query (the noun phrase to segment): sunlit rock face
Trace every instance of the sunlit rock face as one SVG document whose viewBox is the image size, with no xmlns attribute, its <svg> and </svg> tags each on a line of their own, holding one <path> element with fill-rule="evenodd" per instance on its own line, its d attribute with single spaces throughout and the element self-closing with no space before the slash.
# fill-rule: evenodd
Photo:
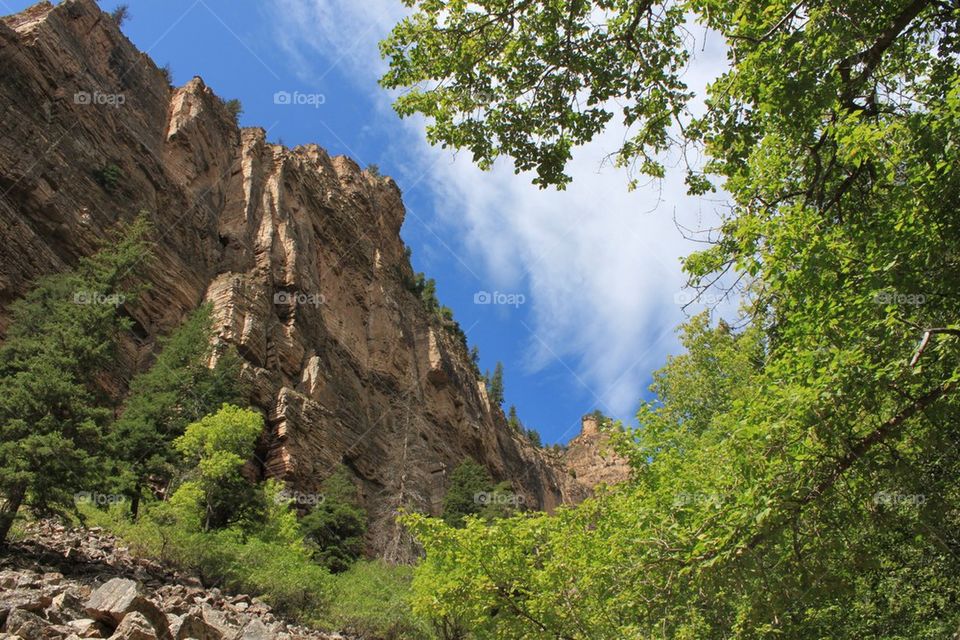
<svg viewBox="0 0 960 640">
<path fill-rule="evenodd" d="M 108 385 L 119 398 L 132 374 L 150 364 L 157 336 L 169 331 L 206 300 L 214 306 L 218 346 L 233 345 L 243 358 L 252 402 L 264 411 L 269 425 L 252 468 L 262 477 L 280 477 L 302 494 L 314 493 L 336 464 L 344 463 L 354 475 L 371 518 L 369 549 L 392 560 L 407 560 L 412 548 L 393 522 L 397 507 L 438 513 L 451 469 L 469 455 L 485 465 L 496 480 L 510 479 L 529 507 L 550 510 L 562 503 L 579 501 L 588 493 L 563 464 L 531 446 L 507 427 L 501 409 L 491 407 L 463 346 L 406 286 L 414 277 L 399 233 L 405 209 L 397 184 L 310 144 L 292 149 L 268 142 L 262 129 L 239 129 L 225 104 L 198 78 L 173 89 L 160 69 L 124 37 L 112 19 L 91 0 L 67 0 L 55 6 L 44 2 L 0 22 L 0 332 L 6 332 L 9 303 L 24 293 L 37 276 L 64 269 L 95 250 L 117 224 L 144 212 L 154 224 L 154 255 L 144 263 L 143 278 L 151 285 L 138 302 L 125 308 L 136 322 Z"/>
</svg>

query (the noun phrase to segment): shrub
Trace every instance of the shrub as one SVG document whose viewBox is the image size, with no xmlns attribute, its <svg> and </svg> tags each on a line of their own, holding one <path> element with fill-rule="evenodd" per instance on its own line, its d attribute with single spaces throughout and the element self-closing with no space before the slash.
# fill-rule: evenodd
<svg viewBox="0 0 960 640">
<path fill-rule="evenodd" d="M 110 163 L 94 171 L 94 179 L 104 190 L 111 194 L 115 192 L 119 186 L 121 181 L 125 176 L 118 165 L 114 163 Z"/>
<path fill-rule="evenodd" d="M 356 490 L 345 467 L 341 466 L 322 485 L 324 500 L 301 520 L 300 525 L 304 538 L 314 547 L 313 556 L 318 563 L 335 573 L 347 570 L 351 564 L 361 556 L 364 546 L 363 536 L 366 530 L 366 514 L 359 504 Z"/>
<path fill-rule="evenodd" d="M 120 4 L 109 14 L 118 27 L 122 27 L 125 22 L 130 18 L 129 6 L 126 4 Z"/>
<path fill-rule="evenodd" d="M 239 99 L 231 99 L 224 102 L 224 105 L 229 113 L 232 117 L 235 123 L 239 124 L 239 120 L 240 116 L 243 112 L 242 104 Z"/>
<path fill-rule="evenodd" d="M 358 561 L 345 572 L 332 577 L 330 613 L 323 626 L 362 637 L 374 637 L 389 640 L 413 640 L 431 637 L 425 623 L 413 615 L 411 603 L 411 585 L 414 568 L 405 566 L 390 566 L 380 561 Z"/>
</svg>

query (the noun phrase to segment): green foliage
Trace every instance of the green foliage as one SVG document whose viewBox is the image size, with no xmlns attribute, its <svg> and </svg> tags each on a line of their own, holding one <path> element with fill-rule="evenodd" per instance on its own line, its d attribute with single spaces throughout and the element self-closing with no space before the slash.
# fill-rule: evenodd
<svg viewBox="0 0 960 640">
<path fill-rule="evenodd" d="M 524 431 L 525 435 L 532 445 L 538 448 L 543 447 L 542 439 L 538 431 L 533 428 L 529 428 Z"/>
<path fill-rule="evenodd" d="M 239 124 L 239 119 L 243 112 L 242 102 L 238 99 L 234 98 L 229 100 L 224 101 L 224 105 L 230 115 L 233 119 L 235 123 Z"/>
<path fill-rule="evenodd" d="M 337 573 L 345 571 L 362 555 L 364 548 L 364 535 L 366 531 L 366 514 L 360 504 L 357 489 L 354 485 L 346 468 L 341 464 L 330 477 L 325 480 L 321 488 L 323 500 L 301 519 L 300 523 L 304 538 L 312 543 L 314 557 L 317 562 L 332 572 Z"/>
<path fill-rule="evenodd" d="M 288 527 L 289 523 L 266 523 L 263 530 L 252 534 L 236 528 L 223 529 L 212 532 L 203 532 L 184 524 L 168 503 L 156 503 L 148 507 L 144 517 L 135 522 L 127 521 L 119 505 L 107 512 L 84 506 L 84 515 L 90 523 L 107 528 L 127 542 L 138 556 L 155 558 L 176 568 L 199 575 L 206 586 L 214 586 L 261 597 L 279 612 L 296 620 L 317 623 L 327 614 L 331 593 L 331 579 L 326 570 L 314 563 L 301 540 L 273 536 L 269 534 Z M 284 509 L 280 514 L 280 521 L 293 517 L 287 503 L 279 502 Z M 277 495 L 275 488 L 266 490 L 268 494 Z"/>
<path fill-rule="evenodd" d="M 536 170 L 536 184 L 564 186 L 570 179 L 563 171 L 573 147 L 592 139 L 618 115 L 632 131 L 617 154 L 619 164 L 635 163 L 643 173 L 659 177 L 664 172 L 657 153 L 668 145 L 668 128 L 680 117 L 690 94 L 681 78 L 688 59 L 684 26 L 689 5 L 669 2 L 641 6 L 629 0 L 597 2 L 563 1 L 545 5 L 517 0 L 481 0 L 475 3 L 423 0 L 405 0 L 415 10 L 398 24 L 380 47 L 390 66 L 380 84 L 391 89 L 404 88 L 393 105 L 401 117 L 421 113 L 431 120 L 426 132 L 430 143 L 468 149 L 481 168 L 489 168 L 499 155 L 512 157 L 517 171 Z"/>
<path fill-rule="evenodd" d="M 480 513 L 483 505 L 476 497 L 480 494 L 491 491 L 493 487 L 493 482 L 485 468 L 469 458 L 459 464 L 450 475 L 450 483 L 444 498 L 443 507 L 443 520 L 451 526 L 459 527 L 464 525 L 464 517 Z"/>
<path fill-rule="evenodd" d="M 106 191 L 112 194 L 116 192 L 122 181 L 125 177 L 121 168 L 116 163 L 110 163 L 95 170 L 93 175 L 96 182 Z"/>
<path fill-rule="evenodd" d="M 116 338 L 130 326 L 129 320 L 119 312 L 121 304 L 132 303 L 138 288 L 130 280 L 149 253 L 145 239 L 149 225 L 141 217 L 122 236 L 90 258 L 82 259 L 74 269 L 40 279 L 32 291 L 10 306 L 11 324 L 0 352 L 0 494 L 4 501 L 0 511 L 0 544 L 4 539 L 22 503 L 39 513 L 59 513 L 73 508 L 73 493 L 89 489 L 99 478 L 102 467 L 97 460 L 102 451 L 102 432 L 110 416 L 108 401 L 96 384 L 97 376 L 113 368 Z"/>
<path fill-rule="evenodd" d="M 371 163 L 367 165 L 365 171 L 372 177 L 377 178 L 381 177 L 381 174 L 378 165 Z"/>
<path fill-rule="evenodd" d="M 501 407 L 504 401 L 504 386 L 503 382 L 504 368 L 502 362 L 498 361 L 492 376 L 487 375 L 487 391 L 489 399 L 492 405 L 497 407 Z"/>
<path fill-rule="evenodd" d="M 517 410 L 515 405 L 511 405 L 508 412 L 507 419 L 508 426 L 515 432 L 523 432 L 524 427 L 518 416 Z"/>
<path fill-rule="evenodd" d="M 172 441 L 183 434 L 188 424 L 199 420 L 225 403 L 241 403 L 243 394 L 239 381 L 240 359 L 231 349 L 219 355 L 213 368 L 208 366 L 212 354 L 212 307 L 203 305 L 166 339 L 160 341 L 160 352 L 152 366 L 145 372 L 134 377 L 123 413 L 110 430 L 109 448 L 120 465 L 113 473 L 120 478 L 121 489 L 130 497 L 135 515 L 142 488 L 149 483 L 166 485 L 173 477 L 178 457 Z"/>
<path fill-rule="evenodd" d="M 259 520 L 263 503 L 256 486 L 240 474 L 244 463 L 252 457 L 255 445 L 264 428 L 263 418 L 260 413 L 225 403 L 219 411 L 187 426 L 184 434 L 174 441 L 175 449 L 196 467 L 171 498 L 172 503 L 182 502 L 185 507 L 195 509 L 203 532 L 226 527 L 230 525 Z"/>
<path fill-rule="evenodd" d="M 171 65 L 168 62 L 159 68 L 161 72 L 167 85 L 171 87 L 173 86 L 173 73 Z"/>
<path fill-rule="evenodd" d="M 480 354 L 478 346 L 474 345 L 470 350 L 469 353 L 471 365 L 477 377 L 481 377 L 480 364 Z"/>
<path fill-rule="evenodd" d="M 431 118 L 430 140 L 469 149 L 483 167 L 499 155 L 512 155 L 519 169 L 537 169 L 537 183 L 564 185 L 569 148 L 595 136 L 616 114 L 633 127 L 617 158 L 651 176 L 663 175 L 657 153 L 670 144 L 664 127 L 679 119 L 680 142 L 702 145 L 708 164 L 686 178 L 691 193 L 708 193 L 720 181 L 731 202 L 711 245 L 683 262 L 692 286 L 703 292 L 726 273 L 736 278 L 746 296 L 740 332 L 698 316 L 682 330 L 686 354 L 673 358 L 654 380 L 655 401 L 641 406 L 639 431 L 615 435 L 635 468 L 634 481 L 553 518 L 537 516 L 454 530 L 422 517 L 409 520 L 427 548 L 427 561 L 417 578 L 418 610 L 438 609 L 467 625 L 477 638 L 944 638 L 960 627 L 956 532 L 960 498 L 950 480 L 960 469 L 960 282 L 958 278 L 960 185 L 960 41 L 956 6 L 922 0 L 807 4 L 714 0 L 646 5 L 627 2 L 409 2 L 415 9 L 381 46 L 391 65 L 383 84 L 412 87 L 395 104 L 402 115 L 420 112 Z M 706 112 L 698 118 L 683 114 L 688 92 L 679 77 L 689 53 L 681 24 L 688 19 L 725 37 L 731 67 L 708 88 Z"/>
<path fill-rule="evenodd" d="M 413 615 L 410 599 L 413 568 L 406 566 L 391 566 L 379 561 L 360 561 L 353 564 L 348 570 L 333 577 L 328 616 L 324 620 L 323 627 L 363 637 L 383 638 L 387 640 L 425 640 L 433 637 L 423 621 Z"/>
</svg>

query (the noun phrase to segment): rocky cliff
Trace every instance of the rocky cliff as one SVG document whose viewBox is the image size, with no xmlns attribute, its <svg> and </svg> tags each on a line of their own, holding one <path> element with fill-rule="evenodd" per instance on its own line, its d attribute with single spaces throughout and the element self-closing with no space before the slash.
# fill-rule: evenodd
<svg viewBox="0 0 960 640">
<path fill-rule="evenodd" d="M 256 472 L 287 481 L 296 491 L 312 493 L 339 462 L 353 471 L 372 519 L 370 547 L 391 559 L 403 560 L 408 549 L 392 519 L 397 506 L 438 512 L 449 471 L 468 455 L 485 464 L 497 480 L 509 479 L 528 505 L 546 510 L 584 497 L 584 486 L 506 426 L 501 410 L 491 407 L 462 342 L 408 290 L 413 274 L 399 234 L 405 210 L 397 184 L 310 144 L 292 149 L 268 142 L 263 129 L 239 129 L 227 107 L 199 77 L 176 89 L 146 55 L 138 51 L 92 0 L 66 0 L 55 6 L 43 2 L 0 23 L 0 333 L 9 322 L 5 309 L 40 275 L 66 268 L 97 248 L 112 227 L 144 211 L 156 228 L 155 255 L 144 266 L 150 290 L 126 310 L 135 321 L 134 336 L 125 343 L 115 390 L 120 394 L 131 374 L 151 362 L 156 337 L 172 329 L 205 300 L 214 305 L 218 343 L 234 345 L 243 357 L 255 404 L 269 417 Z"/>
<path fill-rule="evenodd" d="M 593 414 L 582 417 L 581 433 L 569 442 L 563 456 L 563 462 L 570 474 L 586 487 L 592 489 L 602 484 L 613 485 L 627 480 L 630 473 L 630 467 L 627 460 L 614 451 L 611 444 L 609 433 L 603 431 L 597 417 Z"/>
</svg>

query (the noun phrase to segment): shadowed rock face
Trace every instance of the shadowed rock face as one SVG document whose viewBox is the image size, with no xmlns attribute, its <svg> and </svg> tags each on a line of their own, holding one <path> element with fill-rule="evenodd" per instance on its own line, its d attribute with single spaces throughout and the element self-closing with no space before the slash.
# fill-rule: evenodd
<svg viewBox="0 0 960 640">
<path fill-rule="evenodd" d="M 268 142 L 262 129 L 239 129 L 222 101 L 197 77 L 179 89 L 169 87 L 163 73 L 130 43 L 92 0 L 67 0 L 55 7 L 45 2 L 0 22 L 0 331 L 6 331 L 9 303 L 24 293 L 37 276 L 64 269 L 95 250 L 112 227 L 145 211 L 155 226 L 155 256 L 143 268 L 151 289 L 127 312 L 135 319 L 135 335 L 126 341 L 110 385 L 119 397 L 132 373 L 150 364 L 155 337 L 168 331 L 205 300 L 214 304 L 218 344 L 233 344 L 243 357 L 254 403 L 269 417 L 255 472 L 286 480 L 296 492 L 314 492 L 336 464 L 345 463 L 355 476 L 372 519 L 370 548 L 391 560 L 407 559 L 410 547 L 392 521 L 398 506 L 438 513 L 449 471 L 468 455 L 486 465 L 496 480 L 510 479 L 529 505 L 546 510 L 584 498 L 586 488 L 507 428 L 500 408 L 491 408 L 463 345 L 405 287 L 413 275 L 399 232 L 405 214 L 400 192 L 394 181 L 364 171 L 346 157 L 331 157 L 315 144 L 291 149 Z"/>
</svg>

